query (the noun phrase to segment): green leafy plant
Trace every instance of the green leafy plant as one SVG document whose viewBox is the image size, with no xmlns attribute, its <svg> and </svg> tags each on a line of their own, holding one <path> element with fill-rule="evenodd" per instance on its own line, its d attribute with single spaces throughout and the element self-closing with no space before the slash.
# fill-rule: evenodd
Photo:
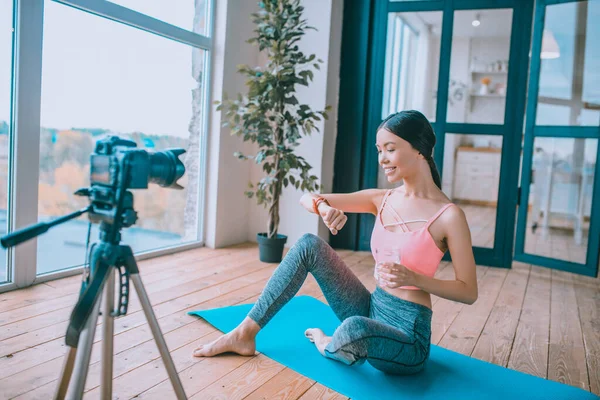
<svg viewBox="0 0 600 400">
<path fill-rule="evenodd" d="M 313 79 L 313 72 L 323 62 L 314 55 L 306 55 L 299 50 L 298 42 L 308 29 L 312 29 L 302 17 L 303 8 L 298 0 L 268 0 L 259 2 L 260 11 L 251 15 L 255 25 L 254 36 L 247 41 L 259 46 L 259 52 L 266 52 L 268 58 L 265 67 L 238 66 L 238 72 L 247 77 L 246 85 L 249 89 L 246 95 L 239 94 L 234 101 L 224 96 L 222 103 L 217 101 L 217 109 L 225 112 L 224 127 L 230 127 L 232 135 L 237 135 L 258 145 L 258 150 L 254 156 L 235 152 L 234 156 L 242 160 L 251 159 L 262 166 L 265 176 L 256 183 L 249 182 L 249 189 L 244 193 L 250 198 L 256 198 L 258 204 L 269 209 L 268 238 L 276 237 L 279 224 L 279 203 L 283 188 L 291 185 L 297 189 L 315 191 L 319 189 L 316 176 L 310 174 L 311 167 L 304 158 L 294 154 L 301 138 L 320 129 L 315 125 L 323 118 L 327 119 L 328 105 L 323 111 L 313 111 L 308 104 L 300 104 L 295 95 L 295 85 L 308 86 Z"/>
</svg>

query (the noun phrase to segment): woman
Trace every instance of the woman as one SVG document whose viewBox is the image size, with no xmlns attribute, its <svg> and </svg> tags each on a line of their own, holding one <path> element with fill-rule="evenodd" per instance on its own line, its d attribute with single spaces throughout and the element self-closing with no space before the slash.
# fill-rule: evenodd
<svg viewBox="0 0 600 400">
<path fill-rule="evenodd" d="M 403 186 L 392 190 L 370 189 L 348 194 L 304 195 L 300 203 L 310 212 L 318 212 L 334 236 L 347 221 L 346 213 L 370 213 L 376 216 L 371 242 L 371 247 L 376 263 L 377 288 L 371 294 L 329 245 L 314 235 L 304 235 L 290 250 L 273 274 L 256 303 L 242 323 L 231 332 L 195 350 L 194 356 L 207 357 L 226 352 L 250 355 L 255 354 L 255 335 L 299 290 L 309 272 L 316 278 L 329 304 L 342 323 L 330 338 L 317 328 L 308 329 L 305 333 L 323 356 L 351 365 L 367 362 L 381 371 L 396 374 L 412 374 L 422 370 L 429 356 L 432 312 L 431 294 L 471 305 L 478 297 L 477 282 L 469 228 L 463 211 L 452 203 L 441 190 L 440 177 L 432 157 L 435 135 L 429 121 L 419 111 L 404 111 L 389 116 L 378 128 L 376 143 L 379 162 L 389 182 L 404 182 Z M 446 250 L 451 252 L 456 279 L 451 281 L 432 278 Z M 391 252 L 395 258 L 386 257 Z"/>
</svg>

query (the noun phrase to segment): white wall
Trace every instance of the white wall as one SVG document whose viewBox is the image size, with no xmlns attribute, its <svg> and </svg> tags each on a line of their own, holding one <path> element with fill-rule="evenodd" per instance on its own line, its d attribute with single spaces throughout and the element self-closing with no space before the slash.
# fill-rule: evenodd
<svg viewBox="0 0 600 400">
<path fill-rule="evenodd" d="M 236 65 L 244 63 L 255 64 L 258 59 L 256 50 L 245 42 L 245 38 L 251 37 L 253 27 L 249 16 L 256 8 L 255 2 L 242 0 L 220 0 L 214 2 L 215 14 L 214 45 L 211 68 L 211 94 L 207 151 L 208 167 L 206 172 L 207 182 L 206 202 L 204 219 L 205 223 L 205 244 L 210 247 L 220 247 L 246 241 L 248 226 L 248 200 L 244 197 L 243 190 L 247 183 L 249 176 L 249 167 L 233 158 L 233 152 L 244 148 L 240 139 L 230 135 L 229 130 L 221 127 L 221 113 L 216 111 L 212 102 L 223 98 L 224 92 L 231 96 L 245 89 L 244 78 L 236 72 Z"/>
<path fill-rule="evenodd" d="M 233 156 L 234 151 L 252 152 L 252 146 L 242 142 L 241 138 L 229 135 L 229 130 L 220 127 L 221 115 L 212 108 L 210 124 L 208 154 L 209 160 L 207 201 L 205 222 L 206 245 L 210 247 L 221 247 L 247 241 L 255 241 L 256 233 L 266 231 L 267 211 L 243 195 L 249 181 L 257 182 L 261 176 L 262 169 L 250 161 L 238 161 Z M 298 101 L 320 111 L 327 103 L 333 107 L 329 120 L 318 125 L 321 131 L 303 140 L 297 150 L 313 167 L 312 174 L 317 175 L 324 186 L 323 192 L 331 191 L 333 179 L 333 160 L 335 144 L 338 96 L 342 14 L 343 0 L 303 0 L 304 16 L 317 31 L 308 31 L 299 45 L 307 55 L 313 53 L 324 61 L 309 87 L 298 87 Z M 213 58 L 213 79 L 212 94 L 213 100 L 220 100 L 225 92 L 231 96 L 246 91 L 245 80 L 236 73 L 236 65 L 243 63 L 258 65 L 265 62 L 257 52 L 256 48 L 245 43 L 252 34 L 253 25 L 249 15 L 255 10 L 254 2 L 243 0 L 220 0 L 216 2 L 215 48 Z M 279 232 L 288 236 L 287 246 L 293 245 L 301 235 L 308 232 L 327 238 L 327 232 L 319 222 L 316 216 L 305 211 L 299 204 L 301 192 L 291 188 L 286 188 L 280 202 L 280 225 Z"/>
</svg>

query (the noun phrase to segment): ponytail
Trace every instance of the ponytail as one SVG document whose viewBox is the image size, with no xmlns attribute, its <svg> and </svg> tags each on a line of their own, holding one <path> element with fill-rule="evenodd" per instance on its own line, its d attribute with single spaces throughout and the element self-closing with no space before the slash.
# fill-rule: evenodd
<svg viewBox="0 0 600 400">
<path fill-rule="evenodd" d="M 430 168 L 431 174 L 434 181 L 434 182 L 438 188 L 442 189 L 441 180 L 439 172 L 435 163 L 435 162 L 431 156 L 427 156 L 426 159 Z"/>
</svg>

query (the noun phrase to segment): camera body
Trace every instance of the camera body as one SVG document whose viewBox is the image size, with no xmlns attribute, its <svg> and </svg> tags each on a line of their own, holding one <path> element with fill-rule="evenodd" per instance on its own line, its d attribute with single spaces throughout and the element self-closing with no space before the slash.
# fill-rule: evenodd
<svg viewBox="0 0 600 400">
<path fill-rule="evenodd" d="M 97 142 L 94 153 L 90 157 L 90 179 L 91 185 L 98 185 L 115 188 L 120 186 L 126 189 L 146 189 L 151 181 L 163 187 L 182 189 L 176 182 L 185 172 L 184 166 L 178 158 L 181 154 L 185 153 L 185 149 L 174 149 L 158 152 L 150 152 L 138 148 L 134 141 L 112 136 Z"/>
<path fill-rule="evenodd" d="M 150 152 L 137 148 L 136 142 L 114 136 L 97 141 L 94 153 L 90 157 L 90 188 L 77 192 L 81 195 L 88 196 L 92 204 L 92 209 L 89 216 L 92 222 L 105 222 L 113 225 L 120 216 L 123 227 L 132 226 L 138 217 L 133 209 L 133 195 L 127 189 L 147 189 L 149 183 L 155 183 L 163 187 L 178 189 L 184 189 L 176 182 L 185 172 L 185 167 L 178 157 L 186 151 L 182 149 L 173 149 L 157 152 Z"/>
</svg>

